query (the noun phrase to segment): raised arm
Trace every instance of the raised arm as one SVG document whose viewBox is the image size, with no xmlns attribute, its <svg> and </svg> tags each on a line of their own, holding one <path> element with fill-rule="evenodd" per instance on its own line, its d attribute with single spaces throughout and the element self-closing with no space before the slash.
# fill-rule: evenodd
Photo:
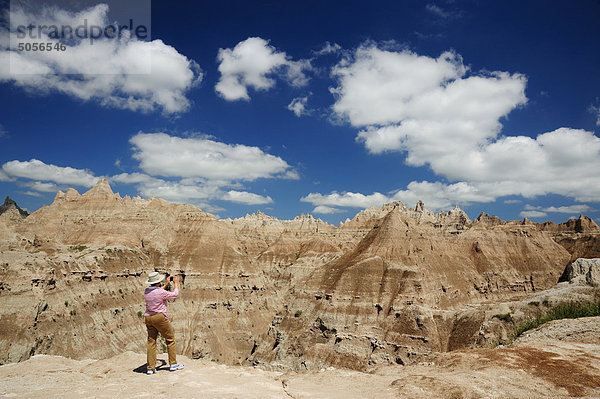
<svg viewBox="0 0 600 399">
<path fill-rule="evenodd" d="M 173 292 L 166 291 L 166 295 L 165 293 L 166 298 L 164 299 L 173 299 L 178 297 L 179 291 L 178 279 L 177 276 L 173 276 L 174 290 Z M 168 287 L 169 282 L 167 282 L 163 288 L 164 289 L 166 290 L 167 285 Z"/>
</svg>

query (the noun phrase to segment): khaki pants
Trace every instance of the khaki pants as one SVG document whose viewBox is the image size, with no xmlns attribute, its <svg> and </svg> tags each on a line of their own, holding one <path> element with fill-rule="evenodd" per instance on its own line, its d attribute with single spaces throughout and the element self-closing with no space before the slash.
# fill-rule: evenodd
<svg viewBox="0 0 600 399">
<path fill-rule="evenodd" d="M 169 320 L 161 313 L 149 316 L 145 316 L 145 323 L 148 331 L 147 352 L 147 369 L 155 369 L 156 365 L 156 341 L 159 332 L 163 336 L 166 341 L 169 361 L 170 365 L 177 363 L 176 356 L 176 346 L 174 332 Z"/>
</svg>

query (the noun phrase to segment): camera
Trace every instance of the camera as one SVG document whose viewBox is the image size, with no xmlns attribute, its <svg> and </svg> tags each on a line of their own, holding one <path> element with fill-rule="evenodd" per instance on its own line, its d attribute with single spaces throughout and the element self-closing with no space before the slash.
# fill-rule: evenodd
<svg viewBox="0 0 600 399">
<path fill-rule="evenodd" d="M 169 276 L 169 281 L 172 282 L 173 280 L 173 276 Z"/>
</svg>

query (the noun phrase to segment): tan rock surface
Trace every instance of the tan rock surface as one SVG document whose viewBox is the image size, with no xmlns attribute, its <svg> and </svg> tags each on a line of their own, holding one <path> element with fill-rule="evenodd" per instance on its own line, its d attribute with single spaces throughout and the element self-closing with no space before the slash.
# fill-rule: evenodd
<svg viewBox="0 0 600 399">
<path fill-rule="evenodd" d="M 110 357 L 127 350 L 144 351 L 145 329 L 141 318 L 145 273 L 153 269 L 181 276 L 182 296 L 169 306 L 177 335 L 179 352 L 191 357 L 234 365 L 258 364 L 272 370 L 316 370 L 333 366 L 365 370 L 373 366 L 420 363 L 442 351 L 480 346 L 501 340 L 514 326 L 494 319 L 494 313 L 513 312 L 516 321 L 536 314 L 544 308 L 528 304 L 556 298 L 593 297 L 592 287 L 566 283 L 550 291 L 574 254 L 555 241 L 557 234 L 532 223 L 512 222 L 481 216 L 473 222 L 459 208 L 435 214 L 420 203 L 412 210 L 398 202 L 363 211 L 337 228 L 307 214 L 285 222 L 259 212 L 234 220 L 221 220 L 193 206 L 172 204 L 160 199 L 122 198 L 102 181 L 82 196 L 73 189 L 57 194 L 55 201 L 21 221 L 6 212 L 0 219 L 0 363 L 22 361 L 38 353 L 61 355 L 76 359 Z M 577 242 L 593 233 L 561 232 Z"/>
<path fill-rule="evenodd" d="M 152 397 L 158 395 L 187 398 L 329 398 L 334 399 L 371 398 L 529 398 L 598 397 L 600 393 L 600 327 L 600 317 L 577 320 L 560 320 L 541 327 L 524 340 L 506 348 L 462 350 L 440 354 L 425 363 L 403 366 L 388 366 L 375 368 L 369 374 L 329 367 L 320 371 L 300 373 L 290 372 L 283 374 L 254 368 L 219 365 L 202 360 L 178 359 L 185 364 L 185 369 L 171 373 L 164 368 L 151 377 L 144 374 L 145 355 L 128 352 L 103 360 L 72 360 L 56 356 L 38 355 L 24 362 L 0 366 L 0 397 L 50 398 L 57 397 L 69 398 L 92 397 L 102 398 L 125 397 Z M 575 337 L 571 333 L 583 326 L 587 333 Z"/>
</svg>

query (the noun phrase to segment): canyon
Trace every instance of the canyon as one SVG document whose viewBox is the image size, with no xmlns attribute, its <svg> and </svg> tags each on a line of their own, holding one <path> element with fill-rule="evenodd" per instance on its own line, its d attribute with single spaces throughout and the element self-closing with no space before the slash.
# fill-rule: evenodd
<svg viewBox="0 0 600 399">
<path fill-rule="evenodd" d="M 558 302 L 598 300 L 598 277 L 581 278 L 583 267 L 567 272 L 566 268 L 579 258 L 600 258 L 600 227 L 584 215 L 561 224 L 507 221 L 483 213 L 473 221 L 459 208 L 433 214 L 421 201 L 412 209 L 399 202 L 363 210 L 337 227 L 305 214 L 290 220 L 280 220 L 259 212 L 238 219 L 220 219 L 191 205 L 172 204 L 158 198 L 120 197 L 104 179 L 83 195 L 73 189 L 57 193 L 54 202 L 25 217 L 16 206 L 7 205 L 0 217 L 0 364 L 22 362 L 38 354 L 63 356 L 73 360 L 104 359 L 127 352 L 145 353 L 146 330 L 143 321 L 143 292 L 147 273 L 154 270 L 179 276 L 182 286 L 180 298 L 168 304 L 180 353 L 190 358 L 232 366 L 257 366 L 268 372 L 313 372 L 331 367 L 366 372 L 376 367 L 426 364 L 442 354 L 493 347 L 509 341 L 517 323 L 538 316 Z"/>
</svg>

